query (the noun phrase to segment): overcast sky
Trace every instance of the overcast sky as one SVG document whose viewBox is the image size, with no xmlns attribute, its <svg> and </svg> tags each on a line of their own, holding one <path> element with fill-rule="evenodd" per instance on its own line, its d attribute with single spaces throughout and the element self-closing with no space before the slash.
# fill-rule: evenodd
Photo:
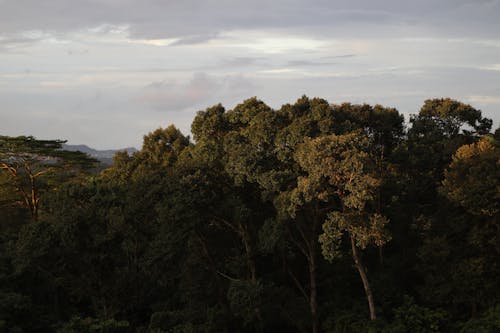
<svg viewBox="0 0 500 333">
<path fill-rule="evenodd" d="M 0 135 L 33 135 L 37 137 L 66 139 L 72 144 L 83 143 L 95 148 L 141 147 L 143 135 L 158 127 L 174 123 L 187 134 L 196 111 L 220 102 L 228 109 L 249 97 L 256 96 L 274 108 L 294 101 L 302 95 L 325 98 L 331 102 L 376 103 L 397 108 L 405 114 L 416 113 L 425 99 L 435 97 L 452 97 L 477 107 L 498 126 L 500 119 L 500 0 L 320 0 L 204 0 L 0 0 Z"/>
</svg>

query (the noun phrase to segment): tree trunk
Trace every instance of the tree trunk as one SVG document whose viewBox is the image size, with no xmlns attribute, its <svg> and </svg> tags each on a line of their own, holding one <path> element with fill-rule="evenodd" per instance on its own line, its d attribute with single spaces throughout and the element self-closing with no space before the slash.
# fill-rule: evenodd
<svg viewBox="0 0 500 333">
<path fill-rule="evenodd" d="M 31 194 L 31 214 L 34 221 L 38 221 L 38 216 L 39 198 L 37 197 L 37 193 L 36 182 L 35 177 L 30 173 L 29 178 L 30 176 Z"/>
<path fill-rule="evenodd" d="M 200 234 L 196 232 L 197 239 L 202 249 L 204 255 L 207 260 L 207 265 L 209 269 L 212 273 L 214 278 L 216 281 L 218 300 L 219 303 L 227 314 L 231 311 L 229 309 L 230 307 L 227 300 L 227 295 L 225 289 L 221 286 L 222 284 L 220 280 L 220 275 L 216 267 L 215 261 L 214 261 L 212 256 L 209 251 L 208 246 L 204 237 Z"/>
<path fill-rule="evenodd" d="M 256 266 L 255 257 L 252 244 L 250 235 L 249 235 L 247 227 L 243 224 L 239 222 L 239 227 L 240 233 L 245 249 L 246 257 L 247 261 L 247 265 L 252 283 L 256 284 L 257 280 L 257 273 Z M 263 332 L 263 322 L 261 313 L 260 306 L 257 305 L 254 310 L 257 320 L 256 328 L 257 332 Z"/>
<path fill-rule="evenodd" d="M 384 262 L 383 247 L 381 244 L 379 247 L 378 245 L 378 249 L 379 259 L 380 267 L 383 268 L 384 264 Z"/>
<path fill-rule="evenodd" d="M 245 249 L 246 258 L 247 260 L 247 265 L 249 272 L 251 281 L 256 283 L 257 278 L 256 265 L 255 261 L 255 257 L 252 244 L 251 239 L 246 226 L 241 223 L 239 223 L 240 236 L 241 236 Z"/>
<path fill-rule="evenodd" d="M 369 307 L 370 315 L 370 320 L 376 320 L 376 314 L 374 300 L 372 292 L 369 283 L 364 265 L 362 262 L 358 249 L 352 236 L 350 237 L 351 243 L 352 253 L 356 268 L 357 268 L 363 283 L 364 288 L 368 303 Z"/>
<path fill-rule="evenodd" d="M 303 243 L 300 242 L 294 239 L 293 235 L 289 235 L 291 240 L 305 256 L 307 260 L 309 273 L 309 295 L 306 294 L 307 299 L 308 298 L 311 316 L 312 332 L 317 333 L 319 332 L 319 326 L 318 309 L 316 273 L 317 264 L 316 263 L 317 256 L 316 252 L 318 240 L 317 236 L 318 220 L 314 215 L 311 221 L 311 229 L 305 232 L 298 223 L 297 225 L 297 229 L 302 237 Z M 302 291 L 304 289 L 300 288 L 298 289 Z"/>
<path fill-rule="evenodd" d="M 317 235 L 316 236 L 317 231 L 318 221 L 315 215 L 312 224 L 312 228 L 310 238 L 308 242 L 308 249 L 309 253 L 308 257 L 310 281 L 310 308 L 312 323 L 312 333 L 319 333 L 318 307 L 317 292 L 316 269 L 317 268 L 316 261 Z"/>
<path fill-rule="evenodd" d="M 310 288 L 310 308 L 312 323 L 312 333 L 318 333 L 318 311 L 317 294 L 316 273 L 315 246 L 314 247 L 315 242 L 312 242 L 310 251 L 309 266 Z"/>
</svg>

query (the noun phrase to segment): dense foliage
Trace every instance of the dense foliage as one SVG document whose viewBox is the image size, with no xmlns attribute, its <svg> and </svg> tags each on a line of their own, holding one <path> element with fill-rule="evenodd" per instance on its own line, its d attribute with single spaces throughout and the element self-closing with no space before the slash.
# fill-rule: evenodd
<svg viewBox="0 0 500 333">
<path fill-rule="evenodd" d="M 492 122 L 473 107 L 450 99 L 427 100 L 419 113 L 412 116 L 407 127 L 399 111 L 378 105 L 333 105 L 322 99 L 304 97 L 275 111 L 254 97 L 229 110 L 218 104 L 198 113 L 192 124 L 193 141 L 173 126 L 158 129 L 145 136 L 143 148 L 135 154 L 117 153 L 112 166 L 98 173 L 93 161 L 80 154 L 62 151 L 59 140 L 43 141 L 30 137 L 0 137 L 0 332 L 140 332 L 147 333 L 180 332 L 500 332 L 500 131 L 491 134 Z"/>
</svg>

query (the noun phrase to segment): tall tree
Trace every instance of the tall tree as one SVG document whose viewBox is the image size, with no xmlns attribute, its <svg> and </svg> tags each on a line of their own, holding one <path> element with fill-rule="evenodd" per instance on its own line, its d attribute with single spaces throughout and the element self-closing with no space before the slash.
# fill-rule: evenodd
<svg viewBox="0 0 500 333">
<path fill-rule="evenodd" d="M 307 141 L 298 148 L 295 158 L 306 173 L 298 178 L 297 188 L 293 191 L 290 208 L 294 210 L 306 204 L 315 206 L 322 219 L 324 233 L 319 238 L 322 245 L 323 254 L 327 259 L 331 260 L 339 255 L 340 242 L 344 231 L 348 235 L 353 259 L 364 286 L 370 312 L 370 319 L 376 319 L 375 302 L 366 271 L 366 267 L 362 259 L 359 248 L 363 249 L 372 244 L 380 246 L 390 239 L 384 227 L 388 220 L 374 211 L 373 203 L 377 188 L 381 181 L 373 176 L 373 162 L 366 151 L 368 147 L 368 140 L 361 132 L 337 136 L 333 135 L 323 136 Z"/>
<path fill-rule="evenodd" d="M 445 171 L 453 160 L 453 156 L 459 147 L 472 144 L 480 140 L 491 128 L 491 120 L 483 117 L 481 111 L 469 105 L 448 98 L 426 100 L 418 115 L 412 117 L 407 140 L 401 147 L 406 149 L 407 156 L 403 155 L 401 167 L 404 171 L 403 183 L 405 187 L 402 198 L 407 215 L 412 221 L 413 233 L 418 236 L 415 272 L 423 283 L 417 287 L 420 297 L 433 306 L 446 306 L 452 314 L 466 320 L 468 315 L 476 315 L 477 311 L 488 304 L 484 292 L 492 294 L 495 290 L 494 285 L 486 276 L 495 272 L 494 265 L 489 264 L 492 254 L 497 252 L 492 245 L 492 239 L 496 238 L 493 226 L 484 223 L 484 218 L 472 215 L 445 197 L 440 189 L 445 176 Z"/>
<path fill-rule="evenodd" d="M 18 203 L 27 208 L 30 212 L 32 219 L 36 221 L 39 215 L 40 200 L 44 192 L 53 188 L 64 179 L 95 166 L 98 161 L 81 152 L 66 151 L 62 149 L 62 144 L 66 142 L 61 140 L 38 140 L 31 136 L 22 136 L 16 137 L 0 136 L 0 170 L 6 174 L 10 180 L 9 185 L 18 193 L 19 197 Z"/>
</svg>

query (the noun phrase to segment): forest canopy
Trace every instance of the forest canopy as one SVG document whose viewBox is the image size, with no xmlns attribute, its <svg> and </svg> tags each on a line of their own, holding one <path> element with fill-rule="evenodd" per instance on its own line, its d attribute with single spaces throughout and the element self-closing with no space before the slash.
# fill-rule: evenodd
<svg viewBox="0 0 500 333">
<path fill-rule="evenodd" d="M 492 131 L 492 122 L 473 106 L 447 98 L 427 100 L 406 124 L 403 115 L 395 108 L 364 104 L 332 104 L 323 99 L 304 96 L 275 110 L 257 98 L 249 98 L 228 111 L 220 103 L 197 113 L 191 125 L 192 139 L 174 126 L 156 129 L 144 136 L 142 149 L 135 153 L 118 152 L 110 168 L 96 168 L 97 161 L 80 152 L 63 151 L 61 140 L 39 140 L 31 136 L 14 137 L 0 136 L 0 332 L 141 332 L 145 333 L 182 332 L 496 332 L 500 330 L 500 130 Z"/>
</svg>

